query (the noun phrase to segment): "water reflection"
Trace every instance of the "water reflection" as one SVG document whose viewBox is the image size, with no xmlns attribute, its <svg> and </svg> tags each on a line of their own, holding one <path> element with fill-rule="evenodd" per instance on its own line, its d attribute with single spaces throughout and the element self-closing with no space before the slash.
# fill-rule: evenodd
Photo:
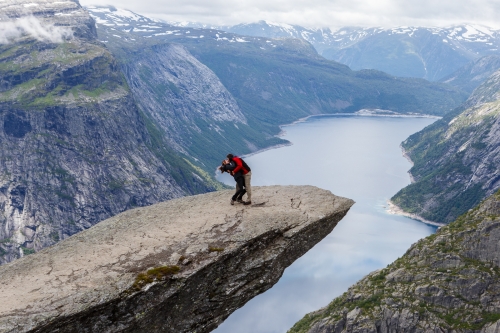
<svg viewBox="0 0 500 333">
<path fill-rule="evenodd" d="M 387 214 L 384 207 L 391 196 L 410 182 L 407 172 L 411 165 L 401 154 L 399 144 L 410 135 L 432 123 L 436 119 L 420 118 L 351 117 L 314 117 L 305 122 L 286 127 L 284 138 L 292 142 L 292 146 L 267 151 L 245 158 L 252 169 L 252 185 L 312 185 L 327 189 L 338 195 L 354 199 L 356 204 L 330 235 L 323 240 L 286 270 L 282 278 L 272 289 L 248 302 L 244 307 L 236 311 L 214 333 L 264 333 L 285 332 L 305 314 L 328 304 L 332 299 L 346 291 L 348 287 L 373 270 L 382 268 L 402 255 L 413 242 L 434 232 L 436 228 L 404 217 Z M 233 185 L 232 177 L 219 177 L 224 182 Z"/>
</svg>

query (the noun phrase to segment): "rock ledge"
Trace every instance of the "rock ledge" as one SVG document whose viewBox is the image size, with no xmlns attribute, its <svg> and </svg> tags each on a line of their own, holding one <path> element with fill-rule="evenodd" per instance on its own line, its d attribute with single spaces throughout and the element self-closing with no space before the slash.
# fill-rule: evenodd
<svg viewBox="0 0 500 333">
<path fill-rule="evenodd" d="M 232 312 L 276 283 L 286 267 L 326 236 L 346 214 L 354 202 L 348 199 L 335 196 L 328 191 L 309 186 L 273 186 L 255 188 L 254 202 L 265 203 L 250 207 L 241 205 L 229 206 L 230 190 L 177 199 L 147 207 L 131 210 L 104 221 L 91 228 L 38 253 L 0 267 L 0 332 L 208 332 L 215 328 Z"/>
</svg>

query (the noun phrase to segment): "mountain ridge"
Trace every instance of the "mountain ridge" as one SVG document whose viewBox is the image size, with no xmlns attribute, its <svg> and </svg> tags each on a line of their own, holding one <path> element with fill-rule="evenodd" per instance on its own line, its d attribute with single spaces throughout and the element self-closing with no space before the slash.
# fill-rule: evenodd
<svg viewBox="0 0 500 333">
<path fill-rule="evenodd" d="M 500 188 L 498 161 L 500 156 L 497 132 L 500 120 L 500 70 L 493 74 L 477 88 L 465 103 L 459 108 L 423 130 L 414 134 L 402 143 L 403 148 L 415 164 L 410 171 L 416 181 L 398 192 L 391 200 L 407 212 L 419 215 L 428 220 L 444 223 L 450 222 L 474 206 Z"/>
<path fill-rule="evenodd" d="M 420 77 L 435 81 L 451 73 L 467 63 L 480 57 L 498 53 L 500 49 L 500 30 L 496 30 L 483 26 L 467 24 L 447 27 L 410 27 L 406 26 L 389 28 L 375 27 L 370 28 L 352 27 L 344 27 L 334 31 L 327 29 L 308 29 L 299 26 L 260 21 L 258 23 L 242 24 L 230 27 L 224 27 L 220 29 L 245 35 L 269 37 L 288 37 L 304 39 L 311 43 L 321 55 L 328 59 L 334 60 L 347 65 L 354 70 L 365 69 L 377 69 L 396 76 L 409 77 Z M 439 49 L 440 56 L 434 56 Z M 446 59 L 446 63 L 439 59 Z"/>
</svg>

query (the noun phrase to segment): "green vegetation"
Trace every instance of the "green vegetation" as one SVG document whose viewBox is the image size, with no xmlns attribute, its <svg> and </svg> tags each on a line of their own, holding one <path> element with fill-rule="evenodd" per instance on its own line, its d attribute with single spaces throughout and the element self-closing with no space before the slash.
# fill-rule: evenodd
<svg viewBox="0 0 500 333">
<path fill-rule="evenodd" d="M 212 192 L 223 185 L 215 185 L 218 183 L 205 172 L 199 172 L 203 170 L 199 167 L 194 167 L 194 161 L 186 163 L 187 158 L 183 158 L 166 145 L 165 133 L 155 123 L 151 118 L 141 111 L 141 115 L 147 130 L 150 135 L 151 141 L 147 143 L 152 152 L 163 162 L 177 183 L 183 186 L 191 194 L 203 193 L 212 190 Z M 205 181 L 209 180 L 213 179 L 206 183 Z M 196 177 L 192 175 L 198 175 Z"/>
<path fill-rule="evenodd" d="M 64 104 L 70 94 L 73 98 L 74 102 L 85 103 L 89 100 L 97 100 L 104 94 L 114 90 L 124 83 L 122 75 L 111 68 L 114 62 L 112 56 L 101 46 L 88 43 L 70 42 L 51 45 L 38 43 L 34 41 L 19 43 L 0 47 L 0 75 L 13 86 L 0 94 L 0 101 L 18 103 L 27 108 L 42 109 L 52 106 Z M 18 61 L 18 57 L 25 55 L 29 52 L 29 60 Z"/>
<path fill-rule="evenodd" d="M 215 247 L 211 246 L 208 248 L 209 252 L 223 252 L 224 250 L 224 248 L 219 247 Z"/>
<path fill-rule="evenodd" d="M 8 244 L 12 242 L 11 238 L 7 238 L 0 240 L 0 244 Z"/>
<path fill-rule="evenodd" d="M 410 171 L 417 181 L 401 190 L 390 200 L 408 212 L 417 214 L 424 218 L 432 221 L 448 223 L 476 205 L 485 197 L 487 191 L 483 188 L 486 178 L 471 183 L 473 172 L 477 167 L 478 159 L 491 170 L 491 175 L 495 174 L 497 166 L 487 155 L 497 146 L 493 145 L 488 146 L 485 142 L 495 121 L 495 115 L 500 112 L 500 104 L 496 103 L 485 104 L 479 109 L 470 110 L 458 109 L 440 120 L 408 138 L 402 145 L 415 164 Z M 477 159 L 472 156 L 478 155 Z"/>
<path fill-rule="evenodd" d="M 54 231 L 49 234 L 49 238 L 55 243 L 56 243 L 60 240 L 59 233 L 60 232 Z"/>
<path fill-rule="evenodd" d="M 221 190 L 229 188 L 229 187 L 222 183 L 215 180 L 205 171 L 199 167 L 191 163 L 188 159 L 184 158 L 184 161 L 197 172 L 197 174 L 201 176 L 204 181 L 207 185 L 209 187 L 213 188 L 218 191 L 219 190 Z"/>
<path fill-rule="evenodd" d="M 150 269 L 145 273 L 140 273 L 136 278 L 132 287 L 136 291 L 140 290 L 146 285 L 155 281 L 163 280 L 168 277 L 172 275 L 177 274 L 180 270 L 179 266 L 174 265 L 172 266 L 162 266 Z"/>
<path fill-rule="evenodd" d="M 22 251 L 25 256 L 28 255 L 34 254 L 36 251 L 33 249 L 31 249 L 21 246 Z"/>
</svg>

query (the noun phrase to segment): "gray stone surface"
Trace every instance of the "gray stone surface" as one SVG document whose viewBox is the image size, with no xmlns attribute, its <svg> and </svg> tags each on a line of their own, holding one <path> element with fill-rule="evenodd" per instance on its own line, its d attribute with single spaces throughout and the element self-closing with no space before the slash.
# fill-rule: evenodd
<svg viewBox="0 0 500 333">
<path fill-rule="evenodd" d="M 276 283 L 286 267 L 331 232 L 353 204 L 352 200 L 335 196 L 328 191 L 309 186 L 273 186 L 254 188 L 253 206 L 230 205 L 231 190 L 176 199 L 151 206 L 128 211 L 100 223 L 49 248 L 0 267 L 0 332 L 208 332 L 219 324 L 231 313 L 256 295 L 262 293 Z M 137 277 L 157 267 L 179 268 L 178 274 L 166 274 L 134 288 Z"/>
<path fill-rule="evenodd" d="M 224 145 L 223 136 L 229 136 L 225 129 L 228 126 L 232 128 L 246 127 L 247 121 L 233 97 L 222 84 L 214 73 L 189 53 L 183 46 L 176 44 L 163 44 L 138 49 L 126 44 L 130 48 L 123 50 L 117 50 L 117 46 L 109 45 L 110 49 L 118 54 L 125 53 L 122 66 L 130 87 L 142 110 L 151 115 L 164 130 L 172 147 L 180 151 L 189 151 L 191 146 L 198 147 L 205 144 L 215 151 L 216 146 L 213 141 L 205 141 L 206 137 L 211 138 L 213 134 L 220 137 L 219 144 L 224 146 L 224 151 L 230 151 L 234 148 L 237 137 L 230 136 L 226 140 L 231 141 Z M 246 133 L 240 132 L 239 136 L 251 140 Z M 213 155 L 224 156 L 228 153 L 218 152 Z M 203 135 L 199 133 L 209 132 Z"/>
</svg>

